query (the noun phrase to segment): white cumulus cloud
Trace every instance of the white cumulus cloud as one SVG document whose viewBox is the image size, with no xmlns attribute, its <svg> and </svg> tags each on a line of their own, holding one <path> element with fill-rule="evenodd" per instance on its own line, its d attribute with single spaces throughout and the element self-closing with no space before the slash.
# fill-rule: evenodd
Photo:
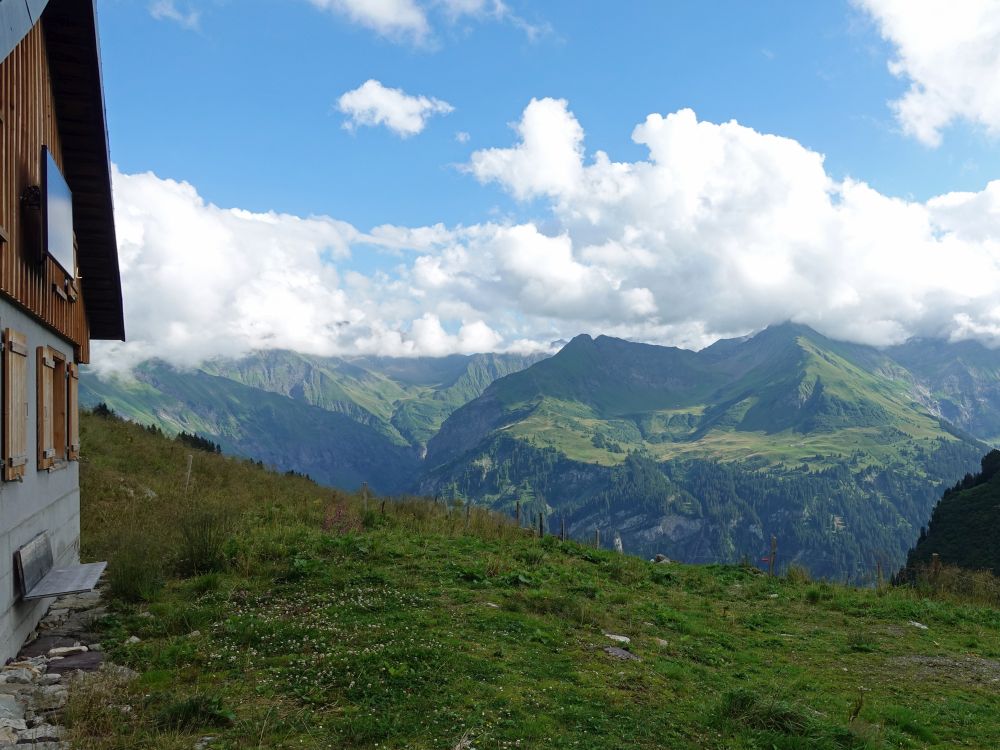
<svg viewBox="0 0 1000 750">
<path fill-rule="evenodd" d="M 910 82 L 910 88 L 892 106 L 904 131 L 931 147 L 940 144 L 943 130 L 956 119 L 963 119 L 982 127 L 995 136 L 1000 134 L 1000 5 L 994 0 L 854 0 L 874 18 L 883 37 L 896 48 L 896 57 L 888 64 L 892 73 Z"/>
<path fill-rule="evenodd" d="M 338 109 L 348 117 L 344 124 L 345 129 L 353 130 L 361 126 L 384 126 L 404 138 L 415 135 L 423 131 L 429 118 L 434 115 L 451 113 L 454 109 L 449 103 L 433 97 L 409 95 L 400 89 L 387 87 L 377 80 L 370 79 L 357 88 L 340 95 L 337 104 Z"/>
<path fill-rule="evenodd" d="M 374 31 L 383 36 L 400 39 L 407 39 L 417 42 L 422 42 L 431 30 L 424 9 L 413 0 L 308 0 L 312 5 L 320 9 L 337 13 L 354 23 Z"/>
<path fill-rule="evenodd" d="M 533 41 L 551 31 L 547 23 L 532 23 L 516 13 L 502 0 L 396 0 L 308 0 L 314 7 L 335 13 L 350 22 L 373 31 L 381 36 L 392 40 L 410 42 L 419 46 L 433 45 L 436 41 L 435 26 L 441 21 L 453 25 L 461 21 L 494 22 L 506 23 L 523 32 L 528 39 Z"/>
<path fill-rule="evenodd" d="M 103 344 L 93 358 L 100 367 L 120 369 L 151 355 L 189 364 L 216 354 L 237 355 L 259 348 L 289 348 L 317 354 L 437 355 L 456 352 L 545 350 L 551 342 L 585 332 L 666 344 L 700 347 L 723 335 L 740 335 L 786 319 L 806 323 L 835 338 L 877 345 L 898 343 L 913 335 L 977 339 L 1000 346 L 1000 179 L 975 192 L 946 193 L 924 202 L 883 195 L 863 181 L 831 178 L 820 155 L 792 139 L 761 133 L 735 122 L 703 122 L 690 110 L 650 115 L 631 132 L 646 157 L 626 162 L 586 149 L 584 130 L 563 100 L 539 99 L 526 105 L 511 144 L 474 152 L 467 167 L 474 178 L 499 185 L 543 214 L 533 221 L 403 227 L 387 224 L 366 231 L 329 217 L 306 217 L 220 208 L 203 200 L 192 185 L 145 174 L 113 174 L 129 343 Z M 355 248 L 391 254 L 395 265 L 365 274 L 351 266 Z"/>
<path fill-rule="evenodd" d="M 200 11 L 194 8 L 189 7 L 185 10 L 181 9 L 175 0 L 155 0 L 149 4 L 149 12 L 155 20 L 167 20 L 172 21 L 187 29 L 196 30 L 200 27 Z"/>
</svg>

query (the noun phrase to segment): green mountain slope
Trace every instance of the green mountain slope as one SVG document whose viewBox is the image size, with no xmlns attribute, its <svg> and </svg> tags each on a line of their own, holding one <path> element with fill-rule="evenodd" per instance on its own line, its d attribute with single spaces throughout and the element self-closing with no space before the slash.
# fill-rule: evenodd
<svg viewBox="0 0 1000 750">
<path fill-rule="evenodd" d="M 926 402 L 951 423 L 992 444 L 1000 444 L 1000 351 L 989 349 L 976 341 L 949 342 L 930 340 L 913 340 L 906 344 L 888 349 L 886 353 L 911 373 L 922 385 Z"/>
<path fill-rule="evenodd" d="M 210 735 L 217 747 L 322 750 L 496 748 L 614 750 L 889 750 L 893 748 L 994 748 L 1000 746 L 996 681 L 1000 644 L 1000 609 L 978 602 L 922 597 L 909 588 L 860 589 L 806 581 L 799 575 L 771 578 L 750 567 L 658 564 L 573 542 L 521 532 L 506 518 L 475 508 L 469 516 L 429 501 L 375 504 L 224 456 L 196 453 L 189 495 L 180 483 L 189 449 L 132 424 L 84 415 L 82 436 L 82 556 L 109 561 L 107 596 L 121 596 L 94 629 L 108 659 L 139 672 L 132 682 L 113 669 L 74 681 L 62 721 L 76 750 L 189 750 Z M 192 555 L 203 538 L 218 540 L 223 556 Z M 192 558 L 201 561 L 201 575 L 191 575 Z"/>
<path fill-rule="evenodd" d="M 455 408 L 479 395 L 493 380 L 537 362 L 541 357 L 492 354 L 411 359 L 314 357 L 286 351 L 262 351 L 238 360 L 215 359 L 193 369 L 179 369 L 155 360 L 140 364 L 130 377 L 103 380 L 86 371 L 81 381 L 81 403 L 88 407 L 103 402 L 127 418 L 174 432 L 192 431 L 221 444 L 225 451 L 263 460 L 272 466 L 299 471 L 331 485 L 355 488 L 363 481 L 384 492 L 401 492 L 413 483 L 424 443 Z"/>
<path fill-rule="evenodd" d="M 186 431 L 210 438 L 221 445 L 224 452 L 252 457 L 272 466 L 306 473 L 321 482 L 336 486 L 357 487 L 365 480 L 381 491 L 392 492 L 405 488 L 417 466 L 416 451 L 376 428 L 357 421 L 340 412 L 334 412 L 200 371 L 179 372 L 165 363 L 148 362 L 137 368 L 135 381 L 106 382 L 89 378 L 81 389 L 81 400 L 85 405 L 104 402 L 120 414 L 142 423 L 155 425 L 171 433 Z"/>
<path fill-rule="evenodd" d="M 907 569 L 930 563 L 933 554 L 938 554 L 943 565 L 955 565 L 970 570 L 988 570 L 1000 577 L 1000 452 L 993 450 L 983 459 L 981 472 L 975 475 L 968 475 L 954 487 L 946 491 L 934 509 L 926 530 L 922 529 L 918 542 L 907 556 Z"/>
<path fill-rule="evenodd" d="M 565 518 L 577 535 L 621 533 L 626 548 L 641 554 L 660 552 L 685 560 L 736 560 L 766 555 L 771 534 L 778 536 L 782 554 L 819 574 L 859 578 L 874 569 L 877 560 L 898 565 L 942 487 L 968 470 L 982 450 L 982 443 L 955 431 L 918 400 L 914 377 L 883 352 L 832 341 L 803 326 L 782 325 L 743 340 L 721 342 L 698 353 L 635 344 L 606 337 L 578 337 L 554 357 L 491 385 L 481 397 L 454 412 L 429 444 L 422 491 L 449 493 L 506 508 L 519 501 L 532 511 Z"/>
</svg>

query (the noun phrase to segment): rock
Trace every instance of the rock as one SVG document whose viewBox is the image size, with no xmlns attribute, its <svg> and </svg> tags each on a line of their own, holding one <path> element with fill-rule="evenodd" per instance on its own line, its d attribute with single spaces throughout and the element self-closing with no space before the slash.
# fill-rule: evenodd
<svg viewBox="0 0 1000 750">
<path fill-rule="evenodd" d="M 194 746 L 194 750 L 205 750 L 208 746 L 214 742 L 215 738 L 214 736 L 203 736 L 197 740 Z"/>
<path fill-rule="evenodd" d="M 41 676 L 39 680 L 40 684 L 45 685 L 53 685 L 60 682 L 61 678 L 61 674 L 55 673 L 48 673 Z"/>
<path fill-rule="evenodd" d="M 0 728 L 8 728 L 17 731 L 27 730 L 27 725 L 24 719 L 0 719 Z"/>
<path fill-rule="evenodd" d="M 617 635 L 605 632 L 604 636 L 614 641 L 625 644 L 628 644 L 632 641 L 629 637 L 621 635 Z"/>
<path fill-rule="evenodd" d="M 5 668 L 3 675 L 4 681 L 8 683 L 19 684 L 28 684 L 32 683 L 34 678 L 38 673 L 34 671 L 26 668 L 15 668 L 13 669 Z"/>
<path fill-rule="evenodd" d="M 19 655 L 20 659 L 46 655 L 50 650 L 60 647 L 68 647 L 74 645 L 74 640 L 65 637 L 45 635 L 37 638 L 30 643 L 23 647 Z"/>
<path fill-rule="evenodd" d="M 100 671 L 120 680 L 127 681 L 131 681 L 139 677 L 139 673 L 127 667 L 120 665 L 106 663 L 101 666 Z"/>
<path fill-rule="evenodd" d="M 619 660 L 626 661 L 641 661 L 639 657 L 624 649 L 617 647 L 610 647 L 610 646 L 603 649 L 607 654 Z"/>
<path fill-rule="evenodd" d="M 64 674 L 77 670 L 85 672 L 93 672 L 98 670 L 104 661 L 104 653 L 88 651 L 69 655 L 65 657 L 53 657 L 53 660 L 49 663 L 48 671 L 52 673 Z"/>
<path fill-rule="evenodd" d="M 0 695 L 7 695 L 17 697 L 32 690 L 32 685 L 30 684 L 0 683 Z"/>
<path fill-rule="evenodd" d="M 487 602 L 486 601 L 485 606 L 496 609 L 500 609 L 500 607 L 498 604 L 491 602 Z"/>
<path fill-rule="evenodd" d="M 928 626 L 919 622 L 911 620 L 907 624 L 911 626 L 923 630 L 929 630 Z"/>
<path fill-rule="evenodd" d="M 129 637 L 126 641 L 127 644 L 136 644 L 141 642 L 141 639 L 134 635 Z"/>
<path fill-rule="evenodd" d="M 76 654 L 85 653 L 89 651 L 88 646 L 74 645 L 76 646 L 64 647 L 59 647 L 48 650 L 48 657 L 62 656 L 63 657 Z"/>
<path fill-rule="evenodd" d="M 657 645 L 658 646 L 662 648 L 669 646 L 668 641 L 667 641 L 661 638 L 655 638 L 654 641 Z"/>
<path fill-rule="evenodd" d="M 18 732 L 18 736 L 19 744 L 23 744 L 43 742 L 60 742 L 65 733 L 65 729 L 49 724 L 43 724 L 36 727 L 28 729 Z"/>
<path fill-rule="evenodd" d="M 7 695 L 0 695 L 0 720 L 9 719 L 23 719 L 24 715 L 24 709 L 13 696 Z"/>
<path fill-rule="evenodd" d="M 50 686 L 43 686 L 34 692 L 33 707 L 37 710 L 45 711 L 59 709 L 64 707 L 68 700 L 68 693 L 65 687 L 61 685 L 54 685 Z"/>
<path fill-rule="evenodd" d="M 89 646 L 90 651 L 95 652 L 102 652 L 104 647 L 99 643 L 94 643 Z"/>
<path fill-rule="evenodd" d="M 95 608 L 99 606 L 101 601 L 101 594 L 97 591 L 92 591 L 63 596 L 59 600 L 60 609 L 75 611 Z"/>
<path fill-rule="evenodd" d="M 188 635 L 189 638 L 196 638 L 200 636 L 201 636 L 201 632 L 198 630 L 192 630 Z"/>
<path fill-rule="evenodd" d="M 770 599 L 776 599 L 778 598 L 778 594 L 776 593 L 771 593 L 773 594 L 769 594 L 768 597 Z"/>
<path fill-rule="evenodd" d="M 16 745 L 18 737 L 16 731 L 12 728 L 8 727 L 0 728 L 0 747 L 4 747 Z"/>
<path fill-rule="evenodd" d="M 652 561 L 656 563 L 669 563 L 672 561 L 668 557 L 662 554 L 656 554 Z"/>
</svg>

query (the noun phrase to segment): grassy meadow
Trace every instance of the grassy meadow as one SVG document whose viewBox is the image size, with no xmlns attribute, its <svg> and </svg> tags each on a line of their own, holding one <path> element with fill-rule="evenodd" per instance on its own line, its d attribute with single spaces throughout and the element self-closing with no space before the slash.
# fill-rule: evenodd
<svg viewBox="0 0 1000 750">
<path fill-rule="evenodd" d="M 246 461 L 196 451 L 133 424 L 86 414 L 82 424 L 83 559 L 109 559 L 105 591 L 111 610 L 99 627 L 109 658 L 141 673 L 134 682 L 100 675 L 75 690 L 65 716 L 75 748 L 192 748 L 200 737 L 213 736 L 212 748 L 360 748 L 465 750 L 495 748 L 1000 748 L 1000 599 L 988 578 L 964 593 L 893 588 L 859 589 L 810 580 L 800 569 L 772 579 L 750 567 L 661 565 L 549 536 L 541 539 L 493 513 L 418 500 L 364 499 L 323 488 L 302 477 L 276 474 Z M 628 645 L 606 635 L 628 636 Z"/>
</svg>

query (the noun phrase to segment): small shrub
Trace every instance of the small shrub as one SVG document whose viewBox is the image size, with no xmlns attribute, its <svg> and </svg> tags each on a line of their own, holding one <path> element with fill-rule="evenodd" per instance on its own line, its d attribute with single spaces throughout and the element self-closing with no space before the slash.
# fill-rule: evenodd
<svg viewBox="0 0 1000 750">
<path fill-rule="evenodd" d="M 168 704 L 157 713 L 156 720 L 157 725 L 164 729 L 185 730 L 196 729 L 206 727 L 226 727 L 235 721 L 235 714 L 225 706 L 220 697 L 201 695 L 195 695 Z"/>
<path fill-rule="evenodd" d="M 127 602 L 134 603 L 151 601 L 164 585 L 164 573 L 161 555 L 157 544 L 150 531 L 134 528 L 124 528 L 118 536 L 115 554 L 109 558 L 106 576 L 110 595 L 114 598 Z"/>
<path fill-rule="evenodd" d="M 229 514 L 222 509 L 202 506 L 191 509 L 182 515 L 179 521 L 180 540 L 176 567 L 178 574 L 184 577 L 222 571 L 226 564 L 225 545 L 229 536 L 231 525 Z"/>
<path fill-rule="evenodd" d="M 834 590 L 826 584 L 813 585 L 806 589 L 804 596 L 805 600 L 810 603 L 815 604 L 821 601 L 828 601 L 834 599 Z"/>
<path fill-rule="evenodd" d="M 968 570 L 952 565 L 941 565 L 935 568 L 929 565 L 922 565 L 906 571 L 902 578 L 919 593 L 924 596 L 966 603 L 983 604 L 990 606 L 1000 606 L 1000 579 L 987 570 Z"/>
<path fill-rule="evenodd" d="M 799 708 L 787 702 L 767 696 L 763 696 L 742 687 L 724 694 L 719 710 L 720 715 L 725 719 L 744 727 L 756 730 L 779 732 L 784 734 L 799 735 L 804 734 L 811 724 L 808 716 Z"/>
<path fill-rule="evenodd" d="M 509 572 L 510 566 L 507 560 L 500 556 L 496 555 L 491 555 L 486 559 L 485 570 L 485 574 L 487 578 L 496 578 Z"/>
<path fill-rule="evenodd" d="M 812 582 L 808 571 L 804 566 L 793 564 L 788 567 L 784 578 L 790 583 L 797 584 L 806 584 Z"/>
<path fill-rule="evenodd" d="M 191 581 L 190 588 L 191 592 L 197 596 L 216 591 L 220 588 L 222 580 L 220 576 L 217 572 L 213 572 L 202 575 L 196 578 Z"/>
<path fill-rule="evenodd" d="M 327 533 L 335 535 L 341 535 L 349 533 L 359 533 L 362 529 L 362 521 L 344 502 L 331 502 L 326 506 L 322 528 Z"/>
<path fill-rule="evenodd" d="M 516 557 L 525 563 L 530 566 L 536 566 L 540 564 L 545 560 L 546 554 L 543 548 L 536 545 L 530 545 L 517 553 Z"/>
<path fill-rule="evenodd" d="M 873 652 L 877 650 L 877 642 L 871 634 L 862 630 L 855 630 L 850 633 L 848 637 L 848 645 L 851 650 L 856 652 L 869 653 Z"/>
</svg>

